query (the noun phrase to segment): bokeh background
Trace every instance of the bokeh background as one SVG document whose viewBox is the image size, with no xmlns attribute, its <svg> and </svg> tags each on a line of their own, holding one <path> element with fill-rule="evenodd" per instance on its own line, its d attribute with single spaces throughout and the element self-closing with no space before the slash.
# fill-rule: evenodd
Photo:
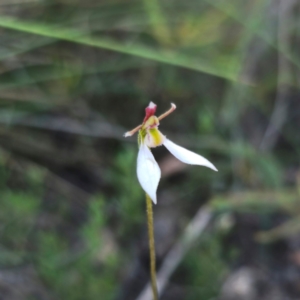
<svg viewBox="0 0 300 300">
<path fill-rule="evenodd" d="M 173 101 L 178 109 L 161 123 L 160 130 L 173 141 L 208 158 L 219 169 L 218 174 L 206 168 L 181 164 L 163 146 L 152 150 L 162 170 L 162 177 L 158 190 L 158 203 L 154 208 L 158 277 L 164 283 L 161 293 L 161 300 L 292 300 L 300 299 L 300 173 L 299 169 L 300 151 L 300 60 L 299 53 L 300 31 L 300 3 L 296 0 L 255 0 L 249 1 L 227 0 L 0 0 L 0 298 L 4 300 L 95 300 L 151 300 L 146 291 L 149 280 L 148 246 L 144 194 L 136 178 L 137 142 L 135 137 L 125 139 L 122 135 L 142 122 L 145 108 L 151 100 L 158 105 L 158 115 L 167 110 Z"/>
</svg>

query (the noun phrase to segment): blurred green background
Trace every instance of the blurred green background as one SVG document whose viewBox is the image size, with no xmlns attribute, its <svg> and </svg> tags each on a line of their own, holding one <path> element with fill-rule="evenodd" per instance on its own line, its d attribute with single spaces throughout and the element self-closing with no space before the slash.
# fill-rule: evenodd
<svg viewBox="0 0 300 300">
<path fill-rule="evenodd" d="M 300 99 L 299 94 L 300 72 L 299 44 L 300 40 L 300 2 L 295 0 L 190 0 L 139 0 L 0 0 L 0 298 L 4 300 L 82 300 L 151 300 L 142 294 L 149 280 L 149 261 L 144 194 L 136 178 L 137 142 L 135 137 L 125 139 L 122 135 L 142 122 L 145 108 L 151 100 L 158 105 L 158 115 L 169 109 L 171 101 L 177 105 L 177 110 L 161 122 L 160 130 L 173 141 L 206 157 L 219 169 L 218 174 L 202 167 L 182 165 L 163 146 L 152 150 L 162 170 L 162 177 L 158 190 L 158 203 L 154 208 L 154 214 L 158 273 L 164 270 L 168 260 L 175 268 L 164 278 L 166 282 L 161 294 L 163 300 L 265 300 L 300 299 L 300 207 L 299 202 L 300 180 Z M 207 221 L 202 231 L 196 225 L 204 216 Z M 169 254 L 178 247 L 185 250 L 173 258 Z"/>
</svg>

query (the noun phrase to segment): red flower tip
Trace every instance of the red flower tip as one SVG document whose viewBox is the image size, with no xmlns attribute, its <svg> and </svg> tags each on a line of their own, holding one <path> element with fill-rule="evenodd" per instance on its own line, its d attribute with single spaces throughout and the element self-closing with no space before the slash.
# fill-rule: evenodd
<svg viewBox="0 0 300 300">
<path fill-rule="evenodd" d="M 156 111 L 157 105 L 152 102 L 150 102 L 148 106 L 147 108 L 146 106 L 145 113 L 146 113 L 143 123 L 145 123 L 149 118 L 150 117 L 154 115 Z"/>
</svg>

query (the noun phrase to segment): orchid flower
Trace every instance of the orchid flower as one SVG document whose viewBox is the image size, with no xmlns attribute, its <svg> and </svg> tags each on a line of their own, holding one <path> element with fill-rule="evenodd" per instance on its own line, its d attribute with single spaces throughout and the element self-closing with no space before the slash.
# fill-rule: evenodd
<svg viewBox="0 0 300 300">
<path fill-rule="evenodd" d="M 194 165 L 200 165 L 208 167 L 215 171 L 217 171 L 215 166 L 205 158 L 174 143 L 168 139 L 157 129 L 160 124 L 159 121 L 166 117 L 176 109 L 176 105 L 171 102 L 171 108 L 165 113 L 158 117 L 155 116 L 157 106 L 151 101 L 145 111 L 146 114 L 142 124 L 130 131 L 125 133 L 125 137 L 131 136 L 139 130 L 138 140 L 139 142 L 139 151 L 137 159 L 137 177 L 144 191 L 148 194 L 152 201 L 156 204 L 157 200 L 156 192 L 161 175 L 160 169 L 152 153 L 149 148 L 152 148 L 163 145 L 178 159 L 184 163 Z"/>
</svg>

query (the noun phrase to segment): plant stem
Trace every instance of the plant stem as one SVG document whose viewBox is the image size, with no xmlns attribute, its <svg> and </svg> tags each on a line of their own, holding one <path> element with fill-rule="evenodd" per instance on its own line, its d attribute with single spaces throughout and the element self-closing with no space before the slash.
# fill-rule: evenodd
<svg viewBox="0 0 300 300">
<path fill-rule="evenodd" d="M 152 201 L 148 194 L 146 194 L 147 213 L 148 229 L 149 244 L 150 256 L 150 269 L 151 283 L 153 295 L 154 300 L 158 300 L 158 293 L 156 281 L 156 269 L 155 248 L 154 233 L 153 222 L 153 218 Z"/>
</svg>

